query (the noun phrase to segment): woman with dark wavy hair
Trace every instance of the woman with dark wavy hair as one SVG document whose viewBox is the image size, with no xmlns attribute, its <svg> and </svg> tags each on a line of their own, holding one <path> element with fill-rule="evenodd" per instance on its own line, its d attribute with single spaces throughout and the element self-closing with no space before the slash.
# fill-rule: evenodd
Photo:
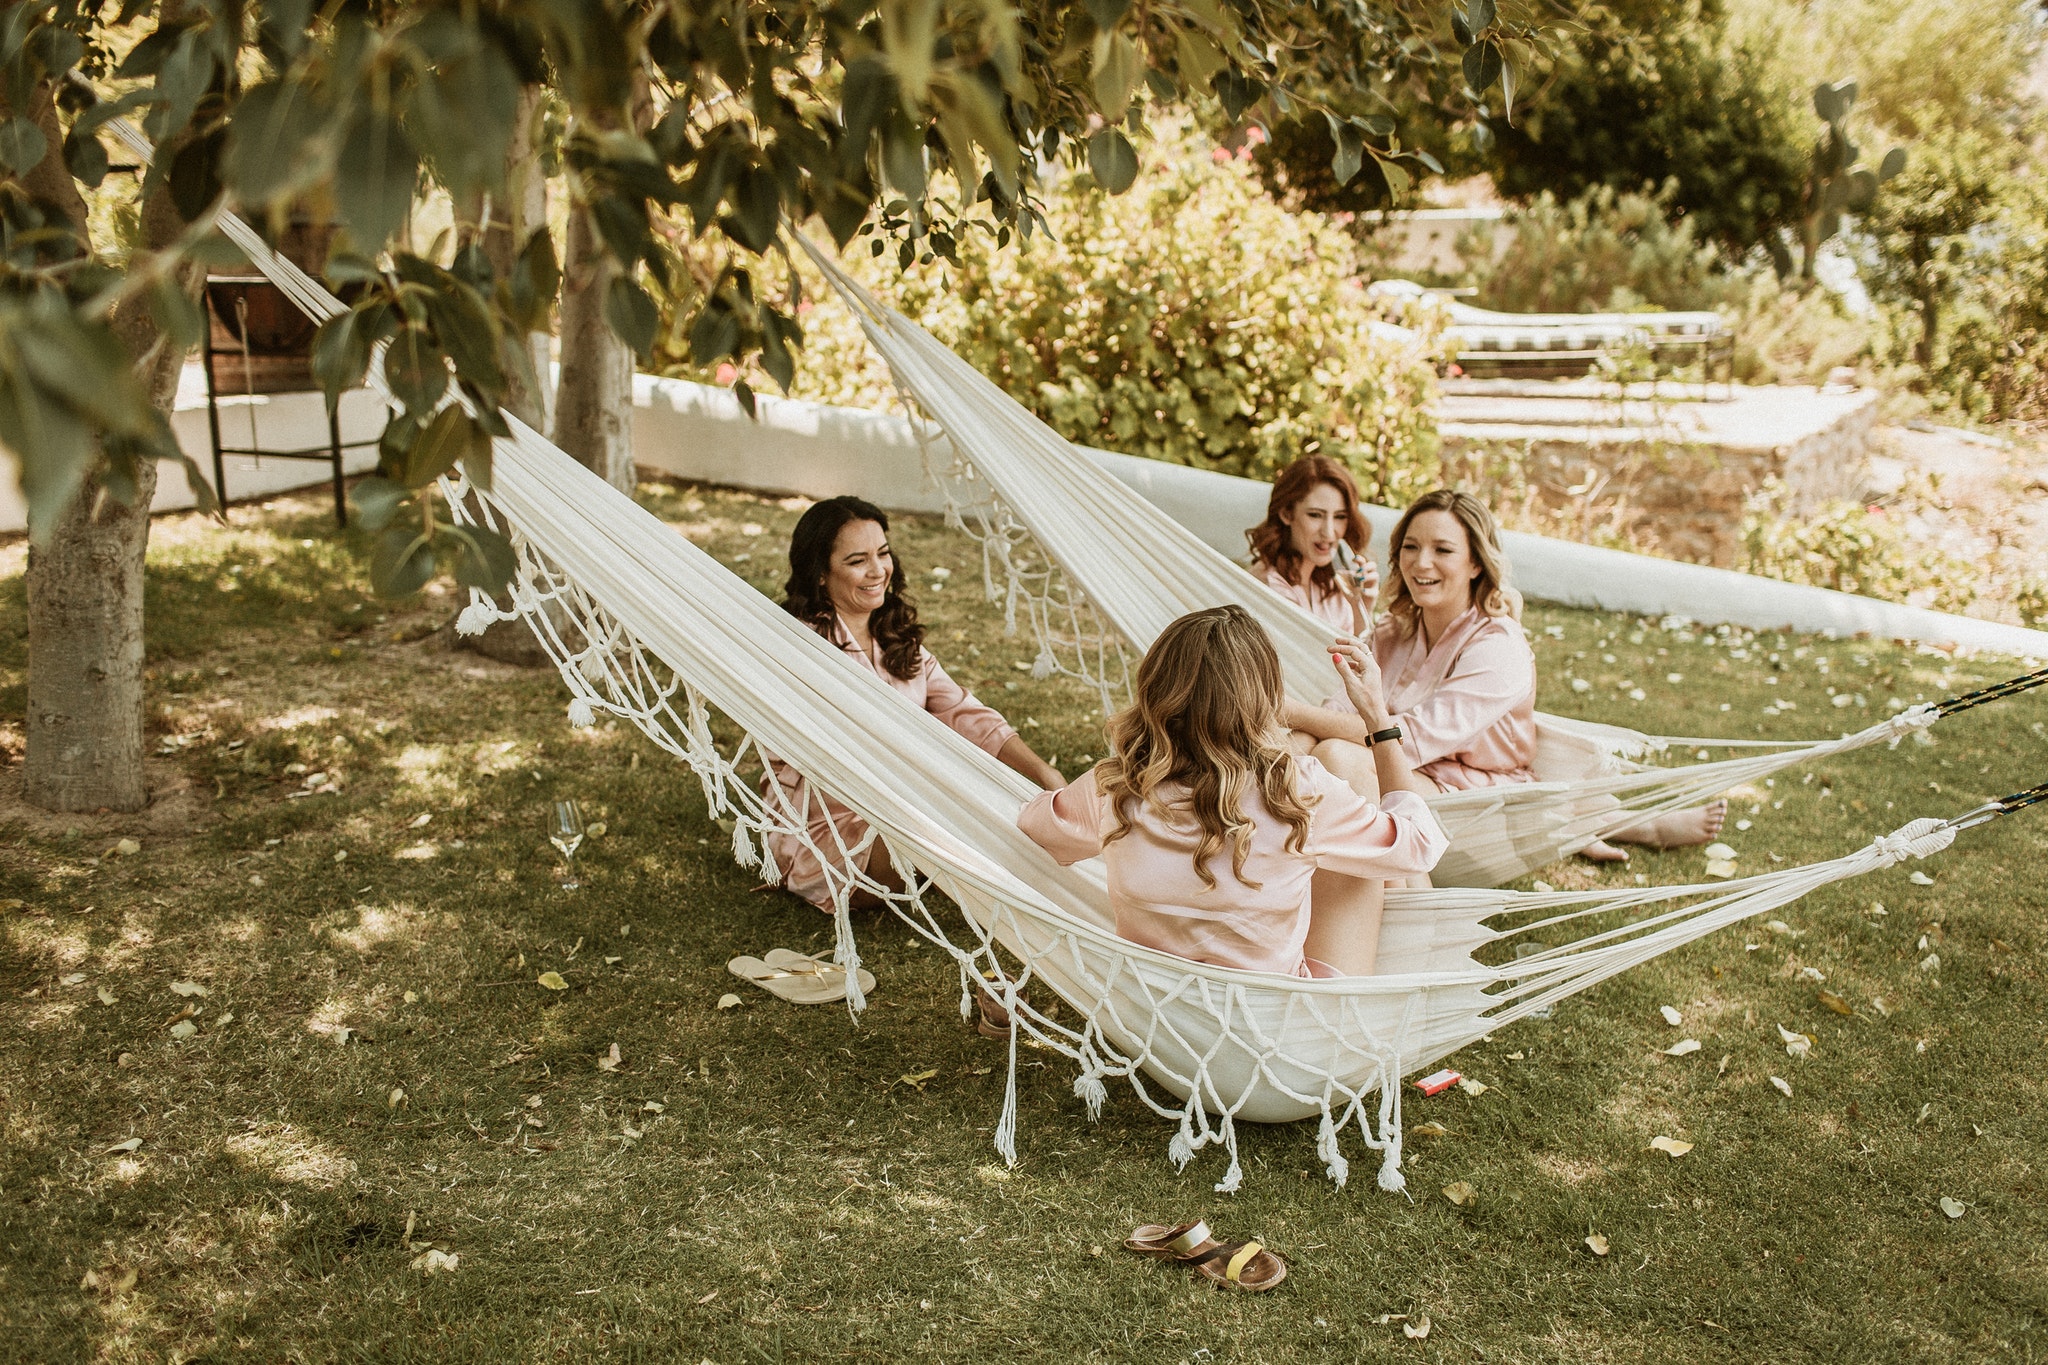
<svg viewBox="0 0 2048 1365">
<path fill-rule="evenodd" d="M 784 609 L 842 649 L 850 663 L 1047 790 L 1065 785 L 1063 777 L 1033 751 L 1010 724 L 952 679 L 927 650 L 915 605 L 904 594 L 907 575 L 888 544 L 888 515 L 862 499 L 843 495 L 813 504 L 801 517 L 792 535 Z M 806 821 L 810 844 L 836 858 L 838 848 L 852 849 L 866 837 L 868 827 L 852 810 L 808 788 L 808 783 L 789 766 L 771 759 L 762 787 L 771 807 Z M 768 842 L 787 889 L 829 911 L 833 905 L 826 870 L 811 847 L 793 834 L 770 835 Z M 878 839 L 848 858 L 867 876 L 888 887 L 902 884 Z"/>
<path fill-rule="evenodd" d="M 1443 830 L 1421 796 L 1433 788 L 1413 774 L 1393 731 L 1371 736 L 1365 745 L 1320 746 L 1313 755 L 1291 753 L 1281 721 L 1284 700 L 1279 659 L 1264 629 L 1235 604 L 1187 614 L 1163 629 L 1137 670 L 1131 705 L 1108 722 L 1111 755 L 1069 787 L 1034 798 L 1019 815 L 1018 826 L 1062 864 L 1101 857 L 1119 936 L 1197 962 L 1304 977 L 1370 975 L 1376 967 L 1386 881 L 1427 873 L 1447 846 Z M 1373 656 L 1359 641 L 1346 638 L 1330 651 L 1348 700 L 1384 731 L 1388 725 Z"/>
<path fill-rule="evenodd" d="M 1247 531 L 1254 574 L 1280 595 L 1346 634 L 1364 634 L 1369 628 L 1378 585 L 1376 566 L 1366 552 L 1370 529 L 1361 512 L 1356 481 L 1342 463 L 1322 454 L 1309 454 L 1286 466 L 1274 481 L 1265 520 Z M 1339 556 L 1350 559 L 1350 571 L 1345 570 Z"/>
</svg>

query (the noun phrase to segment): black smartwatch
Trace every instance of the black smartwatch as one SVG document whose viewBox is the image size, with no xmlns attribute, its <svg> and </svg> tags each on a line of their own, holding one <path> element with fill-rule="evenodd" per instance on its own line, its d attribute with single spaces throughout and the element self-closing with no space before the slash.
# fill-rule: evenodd
<svg viewBox="0 0 2048 1365">
<path fill-rule="evenodd" d="M 1397 724 L 1370 734 L 1367 742 L 1368 748 L 1375 747 L 1384 741 L 1399 741 L 1402 737 L 1403 732 Z"/>
</svg>

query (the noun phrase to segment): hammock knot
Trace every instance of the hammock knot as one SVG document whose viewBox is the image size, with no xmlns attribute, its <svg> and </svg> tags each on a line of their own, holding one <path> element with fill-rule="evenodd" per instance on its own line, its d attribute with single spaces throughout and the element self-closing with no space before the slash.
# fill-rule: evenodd
<svg viewBox="0 0 2048 1365">
<path fill-rule="evenodd" d="M 1169 1142 L 1168 1153 L 1169 1158 L 1175 1165 L 1177 1170 L 1184 1170 L 1193 1159 L 1196 1152 L 1196 1144 L 1193 1139 L 1189 1120 L 1184 1116 L 1180 1128 Z"/>
<path fill-rule="evenodd" d="M 1956 836 L 1956 829 L 1944 821 L 1923 817 L 1910 822 L 1892 833 L 1874 839 L 1872 846 L 1882 866 L 1891 866 L 1909 857 L 1920 859 L 1949 847 Z"/>
<path fill-rule="evenodd" d="M 567 709 L 569 724 L 575 728 L 589 728 L 595 724 L 595 711 L 590 701 L 582 696 L 571 699 Z"/>
<path fill-rule="evenodd" d="M 1057 671 L 1058 663 L 1049 646 L 1044 646 L 1033 663 L 1031 674 L 1034 680 L 1042 681 L 1050 677 Z"/>
<path fill-rule="evenodd" d="M 1082 1072 L 1075 1080 L 1074 1093 L 1083 1103 L 1089 1118 L 1093 1120 L 1099 1119 L 1102 1108 L 1107 1098 L 1107 1089 L 1099 1073 L 1092 1068 Z"/>
<path fill-rule="evenodd" d="M 756 851 L 748 824 L 743 818 L 735 821 L 733 832 L 733 856 L 740 865 L 751 869 L 758 867 L 761 861 L 761 855 Z"/>
<path fill-rule="evenodd" d="M 1913 733 L 1929 729 L 1940 717 L 1939 709 L 1935 704 L 1922 702 L 1915 705 L 1889 718 L 1884 724 L 1888 734 L 1888 747 L 1895 749 L 1902 740 Z"/>
<path fill-rule="evenodd" d="M 481 597 L 476 597 L 459 613 L 455 627 L 458 635 L 468 637 L 481 636 L 498 617 L 495 608 Z"/>
<path fill-rule="evenodd" d="M 1317 1142 L 1317 1155 L 1325 1162 L 1326 1173 L 1336 1186 L 1341 1189 L 1347 1184 L 1349 1167 L 1348 1160 L 1343 1156 L 1338 1139 L 1336 1122 L 1332 1114 L 1326 1109 L 1322 1117 Z"/>
<path fill-rule="evenodd" d="M 1407 1182 L 1401 1167 L 1401 1142 L 1398 1128 L 1393 1128 L 1387 1133 L 1385 1150 L 1377 1176 L 1377 1185 L 1383 1191 L 1390 1193 L 1404 1192 Z"/>
</svg>

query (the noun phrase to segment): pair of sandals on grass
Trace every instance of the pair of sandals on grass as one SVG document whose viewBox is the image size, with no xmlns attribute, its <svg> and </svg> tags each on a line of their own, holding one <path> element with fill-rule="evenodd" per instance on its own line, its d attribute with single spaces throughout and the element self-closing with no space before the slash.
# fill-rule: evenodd
<svg viewBox="0 0 2048 1365">
<path fill-rule="evenodd" d="M 1126 1248 L 1144 1256 L 1185 1265 L 1216 1287 L 1262 1293 L 1278 1286 L 1288 1274 L 1285 1262 L 1258 1241 L 1222 1242 L 1214 1238 L 1205 1220 L 1173 1225 L 1141 1224 L 1124 1243 Z"/>
<path fill-rule="evenodd" d="M 730 959 L 727 969 L 733 974 L 787 1001 L 800 1004 L 824 1004 L 846 999 L 846 974 L 842 967 L 827 959 L 777 948 L 760 957 L 745 955 Z M 1008 1040 L 1013 1028 L 1010 1012 L 986 986 L 978 992 L 977 1030 L 985 1037 Z M 862 994 L 874 991 L 877 979 L 863 967 L 858 972 Z"/>
</svg>

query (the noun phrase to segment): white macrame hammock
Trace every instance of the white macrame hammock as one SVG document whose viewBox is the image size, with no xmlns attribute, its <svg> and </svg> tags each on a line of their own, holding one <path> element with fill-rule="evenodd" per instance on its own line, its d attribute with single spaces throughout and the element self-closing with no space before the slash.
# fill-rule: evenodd
<svg viewBox="0 0 2048 1365">
<path fill-rule="evenodd" d="M 1265 625 L 1280 653 L 1290 695 L 1313 705 L 1336 689 L 1327 649 L 1336 631 L 1276 594 L 1085 455 L 916 323 L 881 304 L 819 247 L 798 237 L 887 364 L 917 431 L 928 471 L 947 499 L 949 520 L 982 542 L 990 594 L 1006 603 L 1012 629 L 1021 603 L 1039 648 L 1036 674 L 1069 673 L 1102 691 L 1106 716 L 1128 684 L 1123 641 L 1141 652 L 1172 619 L 1207 606 L 1235 601 Z M 1794 765 L 1808 764 L 1925 730 L 1945 712 L 1934 703 L 1920 703 L 1853 734 L 1826 741 L 1768 741 L 1656 737 L 1609 725 L 1538 713 L 1537 783 L 1433 794 L 1427 800 L 1450 836 L 1450 849 L 1431 877 L 1436 886 L 1495 886 L 1527 874 L 1644 819 L 1690 807 Z M 1647 767 L 1628 760 L 1698 745 L 1771 751 L 1671 768 Z"/>
<path fill-rule="evenodd" d="M 639 506 L 515 419 L 511 438 L 498 440 L 489 490 L 455 476 L 444 485 L 451 507 L 512 535 L 520 557 L 508 614 L 476 592 L 457 625 L 468 633 L 515 613 L 533 627 L 570 688 L 572 725 L 611 715 L 630 721 L 697 773 L 712 816 L 732 821 L 735 857 L 775 878 L 762 852 L 768 832 L 809 839 L 803 814 L 769 807 L 742 766 L 764 746 L 861 815 L 911 883 L 897 892 L 843 869 L 842 849 L 820 849 L 836 903 L 836 961 L 847 970 L 850 1008 L 863 1008 L 846 899 L 856 889 L 876 895 L 959 966 L 963 1019 L 984 976 L 1018 1022 L 995 1147 L 1014 1161 L 1019 1043 L 1050 1047 L 1078 1064 L 1074 1090 L 1093 1117 L 1114 1078 L 1125 1078 L 1148 1108 L 1178 1123 L 1168 1153 L 1181 1167 L 1212 1142 L 1230 1158 L 1218 1191 L 1239 1187 L 1237 1122 L 1318 1119 L 1317 1153 L 1339 1186 L 1349 1173 L 1339 1136 L 1355 1122 L 1363 1145 L 1380 1154 L 1378 1185 L 1401 1190 L 1400 1080 L 1496 1029 L 1668 950 L 1787 903 L 1818 886 L 1945 849 L 1958 831 L 2004 810 L 1992 804 L 1953 821 L 1918 820 L 1837 860 L 1712 885 L 1537 895 L 1485 889 L 1390 893 L 1378 976 L 1313 981 L 1195 964 L 1116 937 L 1099 863 L 1061 869 L 1015 827 L 1014 815 L 1033 790 L 1025 780 L 894 694 L 849 671 L 839 652 Z M 230 212 L 218 225 L 297 306 L 322 321 L 343 306 Z M 925 899 L 935 885 L 959 905 L 965 926 L 949 928 Z M 713 705 L 746 734 L 726 752 L 712 736 Z M 1025 998 L 1026 987 L 1048 988 L 1072 1009 L 1073 1023 Z M 1525 954 L 1493 967 L 1474 960 L 1474 951 L 1503 952 L 1516 939 Z M 150 144 L 119 120 L 111 126 L 143 157 Z M 1506 916 L 1529 921 L 1498 933 L 1483 922 Z M 380 356 L 371 381 L 383 390 Z"/>
</svg>

